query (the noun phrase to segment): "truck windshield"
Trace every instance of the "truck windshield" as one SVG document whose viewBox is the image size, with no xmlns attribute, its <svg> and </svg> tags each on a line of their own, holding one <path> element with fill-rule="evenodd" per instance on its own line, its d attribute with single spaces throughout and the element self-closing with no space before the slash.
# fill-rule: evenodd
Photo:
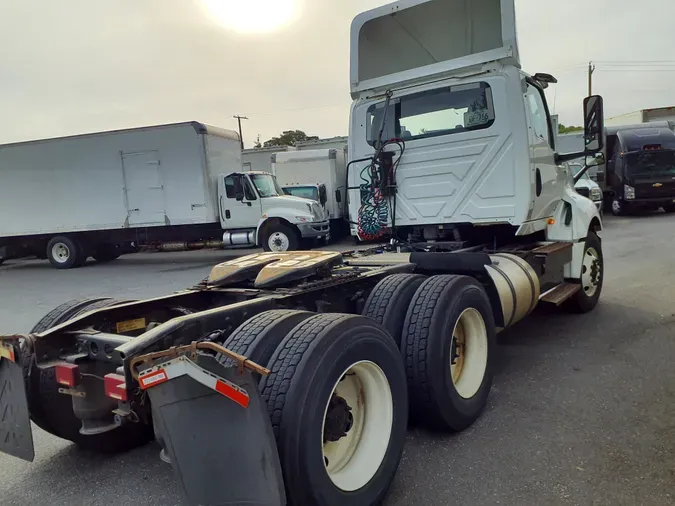
<svg viewBox="0 0 675 506">
<path fill-rule="evenodd" d="M 275 178 L 268 174 L 251 174 L 250 177 L 261 197 L 271 197 L 283 195 L 284 193 L 279 186 Z"/>
<path fill-rule="evenodd" d="M 291 187 L 284 187 L 284 192 L 289 195 L 314 200 L 318 202 L 319 200 L 319 195 L 318 188 L 314 186 L 302 187 L 304 186 L 295 186 Z"/>
<path fill-rule="evenodd" d="M 625 161 L 628 174 L 632 176 L 675 176 L 675 151 L 643 151 L 627 154 Z"/>
<path fill-rule="evenodd" d="M 571 167 L 574 176 L 575 176 L 580 172 L 583 167 L 583 165 L 579 164 L 570 164 L 570 169 Z M 591 179 L 589 175 L 589 174 L 588 170 L 580 179 Z"/>
<path fill-rule="evenodd" d="M 459 85 L 416 93 L 392 100 L 386 114 L 382 141 L 397 138 L 408 140 L 446 135 L 488 128 L 492 125 L 495 119 L 491 89 L 486 82 Z M 377 142 L 383 119 L 385 102 L 381 102 L 370 107 L 367 113 L 368 141 L 372 146 Z"/>
</svg>

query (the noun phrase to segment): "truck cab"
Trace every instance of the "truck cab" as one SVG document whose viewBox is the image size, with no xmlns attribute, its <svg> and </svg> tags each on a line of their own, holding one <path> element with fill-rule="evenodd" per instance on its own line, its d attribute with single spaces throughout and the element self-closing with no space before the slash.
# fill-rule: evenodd
<svg viewBox="0 0 675 506">
<path fill-rule="evenodd" d="M 626 214 L 639 208 L 648 209 L 657 209 L 662 207 L 666 212 L 675 212 L 675 134 L 666 122 L 611 128 L 607 129 L 607 183 L 612 191 L 612 213 L 618 216 Z"/>
<path fill-rule="evenodd" d="M 309 199 L 286 195 L 272 174 L 260 171 L 250 172 L 234 172 L 219 176 L 218 187 L 221 227 L 225 230 L 223 240 L 225 246 L 247 246 L 257 245 L 268 251 L 280 252 L 299 249 L 303 240 L 328 239 L 330 235 L 328 216 L 319 203 Z"/>
</svg>

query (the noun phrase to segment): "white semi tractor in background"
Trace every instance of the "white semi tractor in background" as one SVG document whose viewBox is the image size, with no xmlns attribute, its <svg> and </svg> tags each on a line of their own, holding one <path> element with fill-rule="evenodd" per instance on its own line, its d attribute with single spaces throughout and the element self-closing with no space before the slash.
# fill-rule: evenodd
<svg viewBox="0 0 675 506">
<path fill-rule="evenodd" d="M 297 248 L 301 240 L 325 237 L 329 234 L 329 221 L 321 206 L 309 200 L 284 195 L 273 176 L 266 172 L 242 172 L 239 139 L 236 133 L 195 122 L 180 123 L 2 145 L 0 151 L 0 261 L 25 256 L 47 258 L 55 268 L 64 269 L 82 266 L 90 256 L 99 261 L 110 261 L 127 251 L 148 245 L 167 250 L 230 246 L 261 246 L 267 250 L 278 251 Z"/>
<path fill-rule="evenodd" d="M 331 237 L 338 237 L 348 232 L 349 228 L 345 219 L 346 201 L 346 144 L 340 148 L 320 149 L 280 152 L 272 155 L 272 170 L 282 188 L 287 194 L 312 199 L 320 203 L 329 215 L 331 226 Z"/>
</svg>

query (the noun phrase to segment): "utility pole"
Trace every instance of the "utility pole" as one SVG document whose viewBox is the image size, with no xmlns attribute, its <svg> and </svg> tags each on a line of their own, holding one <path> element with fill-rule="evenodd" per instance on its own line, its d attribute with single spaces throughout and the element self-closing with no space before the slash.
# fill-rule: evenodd
<svg viewBox="0 0 675 506">
<path fill-rule="evenodd" d="M 596 67 L 595 66 L 592 62 L 589 62 L 588 71 L 588 96 L 592 96 L 592 76 L 594 72 Z"/>
<path fill-rule="evenodd" d="M 247 120 L 248 120 L 248 118 L 243 116 L 237 115 L 232 116 L 238 120 L 239 135 L 240 137 L 241 148 L 243 151 L 244 147 L 244 143 L 243 138 L 241 121 L 242 119 Z"/>
</svg>

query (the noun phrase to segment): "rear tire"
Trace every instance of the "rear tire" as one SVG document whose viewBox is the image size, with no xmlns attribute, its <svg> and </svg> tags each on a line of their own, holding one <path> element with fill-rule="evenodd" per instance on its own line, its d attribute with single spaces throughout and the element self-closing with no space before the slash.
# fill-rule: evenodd
<svg viewBox="0 0 675 506">
<path fill-rule="evenodd" d="M 268 364 L 272 372 L 261 381 L 261 394 L 267 403 L 280 457 L 289 504 L 324 506 L 368 506 L 379 503 L 388 491 L 399 464 L 406 435 L 407 417 L 407 396 L 403 366 L 397 349 L 392 339 L 382 327 L 366 317 L 338 314 L 319 314 L 311 317 L 294 328 L 282 341 Z"/>
<path fill-rule="evenodd" d="M 400 346 L 402 329 L 409 305 L 418 288 L 428 277 L 417 274 L 394 274 L 385 277 L 374 287 L 365 304 L 362 315 L 370 318 L 383 325 L 394 339 L 397 346 Z"/>
<path fill-rule="evenodd" d="M 407 374 L 411 413 L 414 420 L 422 422 L 435 429 L 454 432 L 466 429 L 479 417 L 485 406 L 492 384 L 492 359 L 496 333 L 491 303 L 483 286 L 473 278 L 466 276 L 443 275 L 430 277 L 417 290 L 407 312 L 401 341 L 401 350 Z"/>
<path fill-rule="evenodd" d="M 138 423 L 128 424 L 112 431 L 96 435 L 83 435 L 79 433 L 81 422 L 74 414 L 71 397 L 59 393 L 54 368 L 40 369 L 35 366 L 34 354 L 23 353 L 24 367 L 24 375 L 27 386 L 31 418 L 35 424 L 47 432 L 60 438 L 69 440 L 81 448 L 100 453 L 115 453 L 129 450 L 150 442 L 154 437 L 152 427 Z M 125 303 L 130 301 L 108 298 L 91 298 L 71 301 L 63 304 L 46 315 L 36 324 L 31 333 L 40 333 L 80 315 L 93 310 Z"/>
<path fill-rule="evenodd" d="M 275 350 L 288 333 L 300 323 L 315 314 L 307 311 L 291 310 L 269 310 L 255 316 L 238 327 L 222 345 L 232 352 L 237 353 L 260 365 L 266 367 Z M 224 364 L 235 363 L 230 359 L 218 354 L 219 361 Z"/>
<path fill-rule="evenodd" d="M 46 255 L 51 265 L 58 269 L 68 269 L 82 266 L 86 260 L 82 247 L 76 240 L 66 236 L 58 236 L 51 239 L 48 243 L 46 249 Z"/>
<path fill-rule="evenodd" d="M 113 244 L 98 244 L 92 256 L 94 260 L 100 263 L 110 262 L 117 259 L 121 254 L 118 246 Z"/>
</svg>

